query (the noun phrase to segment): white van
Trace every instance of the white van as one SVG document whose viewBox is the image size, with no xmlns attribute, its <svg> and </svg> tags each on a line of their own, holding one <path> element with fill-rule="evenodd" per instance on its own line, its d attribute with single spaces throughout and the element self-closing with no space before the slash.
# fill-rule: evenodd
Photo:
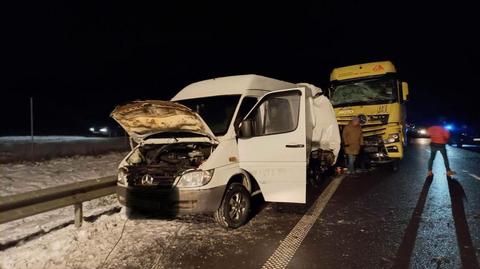
<svg viewBox="0 0 480 269">
<path fill-rule="evenodd" d="M 217 222 L 225 227 L 235 228 L 244 224 L 248 219 L 251 196 L 261 193 L 266 201 L 279 202 L 305 203 L 308 166 L 312 151 L 326 153 L 320 155 L 330 157 L 327 165 L 333 165 L 339 151 L 340 137 L 333 109 L 327 98 L 322 96 L 316 102 L 314 86 L 306 84 L 296 84 L 256 75 L 243 75 L 211 79 L 194 83 L 184 88 L 170 101 L 147 100 L 134 102 L 115 108 L 111 115 L 128 133 L 137 144 L 119 165 L 117 196 L 121 204 L 130 209 L 153 209 L 174 214 L 213 213 Z"/>
</svg>

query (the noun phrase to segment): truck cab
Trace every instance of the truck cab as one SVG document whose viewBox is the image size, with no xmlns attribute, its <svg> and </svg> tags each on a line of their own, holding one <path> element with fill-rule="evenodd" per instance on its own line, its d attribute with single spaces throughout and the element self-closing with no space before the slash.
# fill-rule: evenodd
<svg viewBox="0 0 480 269">
<path fill-rule="evenodd" d="M 404 157 L 404 146 L 406 142 L 405 129 L 406 110 L 405 106 L 408 96 L 408 84 L 399 79 L 395 66 L 389 61 L 368 63 L 336 68 L 331 72 L 328 94 L 333 106 L 341 129 L 355 116 L 360 118 L 364 140 L 363 152 L 371 163 L 377 164 L 384 163 L 393 163 L 396 169 L 396 162 Z"/>
</svg>

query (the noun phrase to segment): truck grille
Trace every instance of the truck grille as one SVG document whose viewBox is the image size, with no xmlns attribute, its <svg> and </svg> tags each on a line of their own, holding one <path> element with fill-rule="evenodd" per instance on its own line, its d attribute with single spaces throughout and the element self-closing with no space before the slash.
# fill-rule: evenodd
<svg viewBox="0 0 480 269">
<path fill-rule="evenodd" d="M 364 138 L 365 137 L 377 135 L 381 135 L 385 134 L 386 126 L 385 124 L 372 124 L 367 122 L 366 124 L 362 125 L 362 130 Z M 345 120 L 337 119 L 339 125 L 344 126 L 348 124 L 350 120 Z"/>
<path fill-rule="evenodd" d="M 364 137 L 371 136 L 375 136 L 382 135 L 384 134 L 386 129 L 385 125 L 381 124 L 373 124 L 369 125 L 367 124 L 362 126 L 362 130 L 363 134 Z"/>
<path fill-rule="evenodd" d="M 363 117 L 367 120 L 364 124 L 369 125 L 384 125 L 388 123 L 389 114 L 372 114 L 370 115 L 359 115 L 359 117 Z M 337 116 L 337 118 L 338 124 L 342 125 L 346 125 L 351 121 L 354 116 L 352 115 L 350 116 Z"/>
</svg>

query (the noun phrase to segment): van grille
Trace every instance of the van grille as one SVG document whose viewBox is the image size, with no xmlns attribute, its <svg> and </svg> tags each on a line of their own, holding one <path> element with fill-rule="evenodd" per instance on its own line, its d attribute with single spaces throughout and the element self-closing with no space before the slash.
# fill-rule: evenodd
<svg viewBox="0 0 480 269">
<path fill-rule="evenodd" d="M 162 168 L 156 167 L 150 167 L 143 166 L 139 167 L 128 167 L 129 175 L 127 176 L 129 185 L 133 186 L 150 187 L 154 187 L 163 189 L 167 189 L 172 188 L 175 182 L 177 172 L 175 168 L 163 167 Z"/>
</svg>

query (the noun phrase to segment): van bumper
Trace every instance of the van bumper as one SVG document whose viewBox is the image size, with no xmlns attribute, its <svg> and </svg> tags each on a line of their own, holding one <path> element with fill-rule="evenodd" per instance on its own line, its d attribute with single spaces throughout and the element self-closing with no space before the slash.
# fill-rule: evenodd
<svg viewBox="0 0 480 269">
<path fill-rule="evenodd" d="M 117 196 L 120 203 L 124 206 L 136 209 L 151 210 L 172 215 L 195 214 L 203 214 L 212 213 L 218 209 L 222 200 L 226 185 L 215 187 L 210 189 L 188 190 L 173 188 L 168 190 L 143 187 L 135 187 L 117 186 Z"/>
</svg>

